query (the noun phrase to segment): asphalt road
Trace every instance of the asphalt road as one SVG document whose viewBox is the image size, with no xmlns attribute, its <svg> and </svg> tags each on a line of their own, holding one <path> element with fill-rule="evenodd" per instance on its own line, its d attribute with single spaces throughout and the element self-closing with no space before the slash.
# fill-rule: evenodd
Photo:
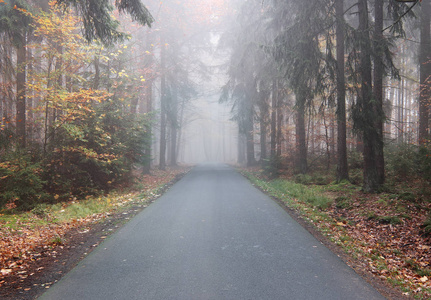
<svg viewBox="0 0 431 300">
<path fill-rule="evenodd" d="M 245 178 L 226 165 L 206 164 L 195 168 L 159 199 L 139 214 L 97 248 L 77 266 L 44 294 L 41 299 L 159 299 L 163 300 L 174 299 L 233 299 L 237 300 L 246 299 L 332 299 L 385 299 L 344 263 L 290 217 L 281 207 L 254 187 Z"/>
</svg>

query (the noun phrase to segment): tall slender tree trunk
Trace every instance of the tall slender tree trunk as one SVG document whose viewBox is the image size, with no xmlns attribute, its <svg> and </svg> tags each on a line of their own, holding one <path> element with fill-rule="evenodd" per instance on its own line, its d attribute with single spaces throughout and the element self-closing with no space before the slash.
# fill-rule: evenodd
<svg viewBox="0 0 431 300">
<path fill-rule="evenodd" d="M 398 92 L 397 119 L 398 123 L 397 127 L 397 140 L 398 144 L 400 144 L 404 143 L 404 81 L 405 83 L 404 78 L 399 81 L 398 87 L 399 85 Z"/>
<path fill-rule="evenodd" d="M 278 80 L 274 79 L 272 85 L 272 93 L 271 114 L 271 133 L 270 140 L 271 138 L 270 147 L 270 154 L 272 160 L 276 157 L 277 135 L 277 94 L 278 92 L 277 81 Z"/>
<path fill-rule="evenodd" d="M 431 48 L 430 25 L 431 5 L 430 1 L 422 1 L 421 21 L 420 34 L 421 38 L 419 59 L 420 63 L 420 85 L 419 108 L 419 132 L 418 136 L 420 145 L 424 145 L 430 142 L 430 127 L 429 116 L 431 101 L 430 99 L 431 95 Z"/>
<path fill-rule="evenodd" d="M 27 121 L 29 121 L 27 125 L 27 138 L 26 136 L 27 141 L 33 139 L 34 127 L 33 125 L 34 123 L 33 105 L 34 93 L 32 93 L 27 99 L 26 107 L 27 113 Z M 27 68 L 27 72 L 30 74 L 33 72 L 34 68 L 34 61 L 32 57 L 32 51 L 29 49 L 27 49 L 27 61 L 31 63 L 29 63 Z M 27 80 L 28 82 L 28 77 Z"/>
<path fill-rule="evenodd" d="M 364 183 L 363 188 L 365 192 L 374 192 L 378 189 L 380 180 L 379 181 L 376 160 L 376 146 L 378 142 L 378 132 L 374 125 L 377 115 L 373 99 L 372 87 L 371 44 L 369 32 L 368 13 L 368 9 L 367 0 L 359 0 L 358 4 L 359 16 L 359 26 L 358 30 L 360 35 L 360 63 L 361 85 L 361 93 L 359 99 L 361 124 L 363 135 L 363 139 L 364 171 Z"/>
<path fill-rule="evenodd" d="M 384 52 L 383 39 L 384 41 L 383 32 L 383 12 L 384 0 L 375 0 L 375 8 L 374 6 L 375 16 L 374 41 L 374 50 L 375 54 L 374 59 L 374 79 L 373 92 L 378 117 L 375 121 L 378 137 L 376 147 L 376 161 L 379 184 L 383 184 L 385 180 L 384 152 L 383 129 L 384 120 L 383 101 L 383 79 L 384 67 L 383 60 Z"/>
<path fill-rule="evenodd" d="M 161 43 L 161 68 L 162 72 L 161 79 L 161 85 L 160 90 L 161 94 L 160 98 L 161 106 L 160 136 L 159 169 L 164 171 L 166 168 L 166 73 L 165 75 L 166 70 L 165 66 L 166 62 L 165 63 L 166 58 L 165 47 L 163 40 Z"/>
<path fill-rule="evenodd" d="M 171 135 L 171 141 L 170 145 L 171 149 L 170 154 L 170 165 L 172 166 L 176 166 L 177 164 L 177 143 L 178 121 L 178 97 L 177 84 L 175 79 L 174 79 L 172 95 L 172 101 L 170 109 L 170 113 Z"/>
<path fill-rule="evenodd" d="M 143 174 L 149 174 L 151 169 L 152 143 L 152 115 L 146 120 L 146 125 L 145 144 L 144 153 L 145 157 L 144 159 Z M 153 95 L 152 91 L 153 81 L 152 79 L 146 81 L 145 88 L 146 110 L 147 114 L 152 114 L 152 103 Z"/>
<path fill-rule="evenodd" d="M 152 157 L 152 123 L 153 115 L 152 117 L 153 107 L 153 84 L 154 80 L 151 71 L 149 71 L 145 74 L 147 78 L 145 82 L 144 89 L 144 95 L 143 100 L 146 102 L 140 104 L 140 113 L 142 114 L 147 113 L 148 117 L 145 124 L 146 127 L 144 151 L 144 157 L 143 174 L 150 174 Z M 144 59 L 145 63 L 145 67 L 149 70 L 151 70 L 153 66 L 153 54 L 149 53 Z M 147 33 L 146 44 L 148 48 L 151 44 L 152 34 L 148 29 Z"/>
<path fill-rule="evenodd" d="M 239 131 L 238 134 L 238 163 L 242 165 L 246 163 L 246 154 L 245 156 L 246 150 L 246 138 L 245 134 L 242 133 L 240 129 Z"/>
<path fill-rule="evenodd" d="M 277 94 L 277 106 L 276 104 L 277 115 L 276 120 L 277 118 L 276 143 L 276 154 L 279 158 L 280 157 L 282 153 L 282 148 L 283 130 L 283 121 L 282 100 L 279 94 Z"/>
<path fill-rule="evenodd" d="M 260 126 L 260 135 L 261 153 L 260 158 L 261 162 L 262 162 L 267 159 L 267 126 L 268 112 L 269 112 L 266 94 L 266 92 L 261 91 L 260 94 Z"/>
<path fill-rule="evenodd" d="M 95 71 L 94 75 L 93 88 L 94 90 L 98 90 L 99 89 L 100 81 L 100 59 L 98 54 L 97 53 L 94 59 L 94 65 Z"/>
<path fill-rule="evenodd" d="M 25 34 L 22 38 L 20 45 L 17 49 L 17 59 L 16 88 L 17 92 L 16 97 L 16 131 L 18 140 L 21 147 L 26 147 L 26 90 L 25 86 L 26 80 L 26 39 Z"/>
<path fill-rule="evenodd" d="M 254 126 L 252 117 L 251 113 L 251 117 L 247 118 L 246 123 L 245 129 L 246 131 L 245 135 L 246 139 L 246 150 L 247 166 L 252 166 L 256 164 L 255 154 L 254 143 Z"/>
<path fill-rule="evenodd" d="M 344 42 L 345 38 L 344 15 L 344 0 L 336 0 L 336 14 L 337 18 L 336 29 L 336 38 L 337 42 L 336 46 L 337 66 L 337 109 L 336 113 L 337 115 L 337 182 L 349 179 L 348 173 L 347 152 L 347 148 L 346 141 L 347 137 L 346 130 L 346 113 L 345 70 L 345 49 Z"/>
<path fill-rule="evenodd" d="M 296 120 L 296 148 L 297 156 L 296 160 L 297 170 L 299 173 L 304 174 L 307 172 L 307 152 L 306 141 L 305 118 L 305 105 L 306 99 L 302 94 L 297 96 L 297 100 L 296 107 L 297 105 Z"/>
</svg>

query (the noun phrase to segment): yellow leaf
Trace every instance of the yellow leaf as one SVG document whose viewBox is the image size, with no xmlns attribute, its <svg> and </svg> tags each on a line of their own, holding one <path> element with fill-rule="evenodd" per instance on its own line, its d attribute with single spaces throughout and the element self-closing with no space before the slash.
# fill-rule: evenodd
<svg viewBox="0 0 431 300">
<path fill-rule="evenodd" d="M 347 225 L 341 222 L 337 222 L 337 225 L 340 226 L 345 226 Z"/>
<path fill-rule="evenodd" d="M 146 81 L 144 78 L 140 80 L 143 82 Z"/>
</svg>

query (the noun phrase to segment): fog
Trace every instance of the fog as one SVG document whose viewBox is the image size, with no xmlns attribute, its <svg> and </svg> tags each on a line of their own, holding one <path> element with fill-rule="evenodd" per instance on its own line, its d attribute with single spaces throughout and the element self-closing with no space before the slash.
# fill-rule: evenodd
<svg viewBox="0 0 431 300">
<path fill-rule="evenodd" d="M 166 164 L 172 164 L 172 143 L 176 143 L 176 163 L 185 164 L 193 164 L 210 161 L 233 163 L 237 162 L 238 134 L 238 126 L 232 119 L 232 106 L 228 103 L 220 103 L 221 90 L 228 80 L 227 71 L 227 66 L 230 56 L 229 48 L 220 46 L 220 39 L 225 30 L 226 19 L 234 11 L 228 2 L 211 0 L 203 1 L 191 1 L 169 1 L 145 3 L 155 18 L 155 22 L 150 30 L 145 31 L 144 36 L 157 43 L 154 56 L 156 62 L 154 67 L 160 68 L 158 75 L 153 84 L 153 108 L 156 113 L 156 119 L 154 125 L 152 152 L 152 165 L 159 165 L 160 159 L 162 122 L 161 117 L 161 104 L 163 95 L 167 94 L 166 149 Z M 176 129 L 172 124 L 176 118 Z M 172 139 L 172 134 L 176 135 L 176 139 Z"/>
</svg>

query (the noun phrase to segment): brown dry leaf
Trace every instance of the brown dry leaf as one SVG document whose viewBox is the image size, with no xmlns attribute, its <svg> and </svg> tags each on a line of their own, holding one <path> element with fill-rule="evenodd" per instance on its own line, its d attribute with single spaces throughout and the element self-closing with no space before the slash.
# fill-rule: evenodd
<svg viewBox="0 0 431 300">
<path fill-rule="evenodd" d="M 1 269 L 0 272 L 2 275 L 6 275 L 12 272 L 12 269 Z"/>
</svg>

